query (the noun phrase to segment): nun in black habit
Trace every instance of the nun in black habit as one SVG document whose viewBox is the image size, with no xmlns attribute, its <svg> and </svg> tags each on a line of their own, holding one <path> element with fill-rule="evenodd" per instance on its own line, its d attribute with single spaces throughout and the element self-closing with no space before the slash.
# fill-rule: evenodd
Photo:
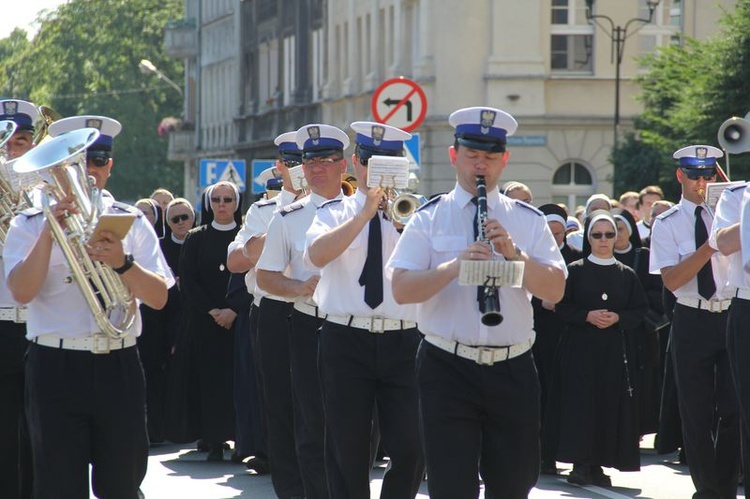
<svg viewBox="0 0 750 499">
<path fill-rule="evenodd" d="M 226 266 L 227 248 L 240 228 L 241 215 L 240 211 L 241 201 L 239 191 L 234 184 L 222 181 L 208 188 L 206 197 L 214 220 L 189 231 L 181 252 L 179 275 L 184 307 L 189 311 L 187 335 L 191 336 L 195 348 L 190 368 L 196 370 L 199 382 L 200 436 L 209 449 L 208 460 L 214 461 L 223 460 L 223 445 L 226 440 L 233 440 L 235 429 L 233 374 L 234 343 L 233 326 L 237 314 L 226 301 L 226 292 L 230 274 Z"/>
<path fill-rule="evenodd" d="M 602 467 L 613 467 L 625 472 L 640 470 L 639 441 L 636 400 L 629 361 L 628 336 L 641 325 L 647 306 L 645 294 L 635 272 L 614 258 L 614 243 L 617 231 L 614 218 L 608 211 L 597 210 L 588 217 L 584 231 L 584 239 L 592 250 L 589 255 L 568 265 L 569 274 L 563 299 L 555 309 L 567 325 L 560 343 L 560 407 L 558 460 L 575 464 L 567 482 L 580 485 L 612 486 L 610 478 L 603 473 Z"/>
</svg>

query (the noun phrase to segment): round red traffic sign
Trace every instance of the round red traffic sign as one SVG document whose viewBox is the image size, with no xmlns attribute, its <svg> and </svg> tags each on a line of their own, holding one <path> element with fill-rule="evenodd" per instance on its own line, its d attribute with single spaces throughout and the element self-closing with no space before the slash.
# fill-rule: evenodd
<svg viewBox="0 0 750 499">
<path fill-rule="evenodd" d="M 414 130 L 423 122 L 427 111 L 427 100 L 424 91 L 415 81 L 402 77 L 387 80 L 376 89 L 372 97 L 371 108 L 375 121 L 397 127 L 407 132 Z"/>
</svg>

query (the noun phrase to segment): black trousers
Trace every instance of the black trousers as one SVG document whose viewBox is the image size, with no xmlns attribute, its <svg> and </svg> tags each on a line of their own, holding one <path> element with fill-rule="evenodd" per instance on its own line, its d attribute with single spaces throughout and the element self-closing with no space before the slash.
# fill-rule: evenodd
<svg viewBox="0 0 750 499">
<path fill-rule="evenodd" d="M 414 367 L 416 350 L 419 342 L 418 330 L 390 331 L 379 334 L 324 321 L 321 331 L 318 364 L 325 414 L 325 464 L 331 498 L 339 499 L 370 499 L 370 445 L 374 408 L 376 404 L 383 445 L 390 458 L 390 467 L 384 476 L 381 499 L 414 498 L 418 491 L 424 468 L 424 462 L 418 413 L 418 397 Z"/>
<path fill-rule="evenodd" d="M 256 375 L 256 367 L 254 347 L 252 338 L 257 328 L 257 313 L 253 316 L 249 310 L 238 316 L 235 322 L 234 352 L 235 356 L 234 369 L 234 390 L 236 423 L 235 436 L 235 453 L 241 457 L 266 455 L 266 436 L 265 424 L 260 400 L 259 385 Z"/>
<path fill-rule="evenodd" d="M 750 479 L 750 362 L 748 362 L 748 353 L 750 353 L 750 337 L 747 333 L 750 319 L 750 300 L 733 298 L 729 313 L 727 328 L 727 350 L 734 383 L 738 399 L 740 413 L 741 449 L 743 468 L 745 479 L 745 499 L 750 498 L 750 487 L 748 483 Z"/>
<path fill-rule="evenodd" d="M 31 344 L 27 360 L 25 400 L 32 445 L 34 468 L 34 499 L 89 499 L 89 464 L 92 464 L 91 479 L 94 494 L 101 499 L 137 499 L 139 487 L 146 473 L 148 454 L 148 439 L 146 425 L 144 376 L 136 347 L 113 351 L 108 354 L 95 355 L 89 352 L 66 350 L 39 346 Z"/>
<path fill-rule="evenodd" d="M 25 324 L 8 321 L 0 321 L 0 496 L 12 499 L 26 499 L 31 497 L 32 480 L 30 443 L 23 402 L 24 383 L 23 360 L 28 343 L 25 338 L 26 331 Z"/>
<path fill-rule="evenodd" d="M 693 498 L 735 498 L 737 489 L 739 464 L 740 442 L 738 406 L 727 353 L 727 312 L 717 313 L 687 307 L 677 303 L 672 326 L 672 351 L 686 457 L 696 492 Z"/>
<path fill-rule="evenodd" d="M 260 349 L 264 399 L 268 437 L 267 443 L 271 472 L 272 483 L 277 496 L 281 499 L 305 495 L 297 459 L 294 434 L 294 422 L 290 367 L 289 332 L 290 326 L 289 322 L 293 304 L 263 297 L 259 306 L 258 327 L 258 341 Z"/>
<path fill-rule="evenodd" d="M 419 349 L 417 364 L 422 420 L 424 435 L 429 494 L 431 499 L 476 498 L 479 494 L 478 474 L 484 479 L 486 498 L 526 498 L 537 481 L 540 462 L 540 386 L 531 351 L 515 358 L 489 366 L 481 366 L 472 361 L 458 357 L 423 341 Z"/>
<path fill-rule="evenodd" d="M 317 366 L 319 329 L 323 322 L 323 318 L 317 318 L 293 309 L 290 336 L 290 354 L 296 450 L 306 499 L 329 498 L 325 472 L 324 451 L 324 417 L 322 399 Z"/>
</svg>

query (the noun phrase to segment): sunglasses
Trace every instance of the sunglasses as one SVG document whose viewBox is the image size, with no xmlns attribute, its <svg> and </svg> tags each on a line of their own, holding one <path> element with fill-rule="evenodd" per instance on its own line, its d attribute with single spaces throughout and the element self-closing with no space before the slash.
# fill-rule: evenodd
<svg viewBox="0 0 750 499">
<path fill-rule="evenodd" d="M 613 239 L 617 236 L 615 232 L 595 232 L 597 233 L 592 233 L 591 232 L 590 237 L 597 240 L 602 239 L 602 237 L 606 238 L 607 239 Z"/>
<path fill-rule="evenodd" d="M 174 224 L 178 224 L 178 223 L 183 221 L 187 221 L 190 219 L 190 215 L 186 214 L 179 214 L 181 215 L 176 215 L 170 218 L 170 221 Z"/>
<path fill-rule="evenodd" d="M 222 202 L 225 204 L 229 204 L 234 202 L 234 198 L 232 197 L 212 197 L 210 198 L 211 202 L 218 204 Z"/>
<path fill-rule="evenodd" d="M 340 161 L 344 158 L 340 157 L 318 157 L 316 158 L 304 159 L 303 162 L 305 165 L 316 166 L 327 166 Z"/>
<path fill-rule="evenodd" d="M 107 165 L 111 157 L 107 156 L 100 156 L 96 155 L 98 156 L 87 156 L 87 162 L 89 162 L 95 166 L 98 167 L 103 167 Z"/>
<path fill-rule="evenodd" d="M 702 178 L 706 180 L 711 180 L 715 178 L 717 174 L 715 170 L 711 169 L 682 169 L 683 172 L 689 179 L 694 181 Z"/>
</svg>

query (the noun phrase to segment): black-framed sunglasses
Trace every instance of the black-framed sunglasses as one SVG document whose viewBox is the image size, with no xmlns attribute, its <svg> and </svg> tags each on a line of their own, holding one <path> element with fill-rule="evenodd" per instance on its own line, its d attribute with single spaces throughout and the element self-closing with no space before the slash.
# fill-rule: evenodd
<svg viewBox="0 0 750 499">
<path fill-rule="evenodd" d="M 615 232 L 597 232 L 595 233 L 591 233 L 590 236 L 594 239 L 598 240 L 603 238 L 601 237 L 603 237 L 607 239 L 613 239 L 617 236 Z"/>
<path fill-rule="evenodd" d="M 222 202 L 225 204 L 229 204 L 235 201 L 233 197 L 227 197 L 229 196 L 226 197 L 212 197 L 210 198 L 211 202 L 218 204 Z"/>
<path fill-rule="evenodd" d="M 689 169 L 683 168 L 682 170 L 685 175 L 691 180 L 695 181 L 701 178 L 708 180 L 712 180 L 716 178 L 717 173 L 715 169 Z"/>
<path fill-rule="evenodd" d="M 97 167 L 105 167 L 109 162 L 111 158 L 107 155 L 87 155 L 87 162 L 89 162 L 93 165 Z"/>
<path fill-rule="evenodd" d="M 183 221 L 187 221 L 190 219 L 190 215 L 186 214 L 179 214 L 181 215 L 176 215 L 170 218 L 170 220 L 173 224 L 177 224 Z"/>
</svg>

